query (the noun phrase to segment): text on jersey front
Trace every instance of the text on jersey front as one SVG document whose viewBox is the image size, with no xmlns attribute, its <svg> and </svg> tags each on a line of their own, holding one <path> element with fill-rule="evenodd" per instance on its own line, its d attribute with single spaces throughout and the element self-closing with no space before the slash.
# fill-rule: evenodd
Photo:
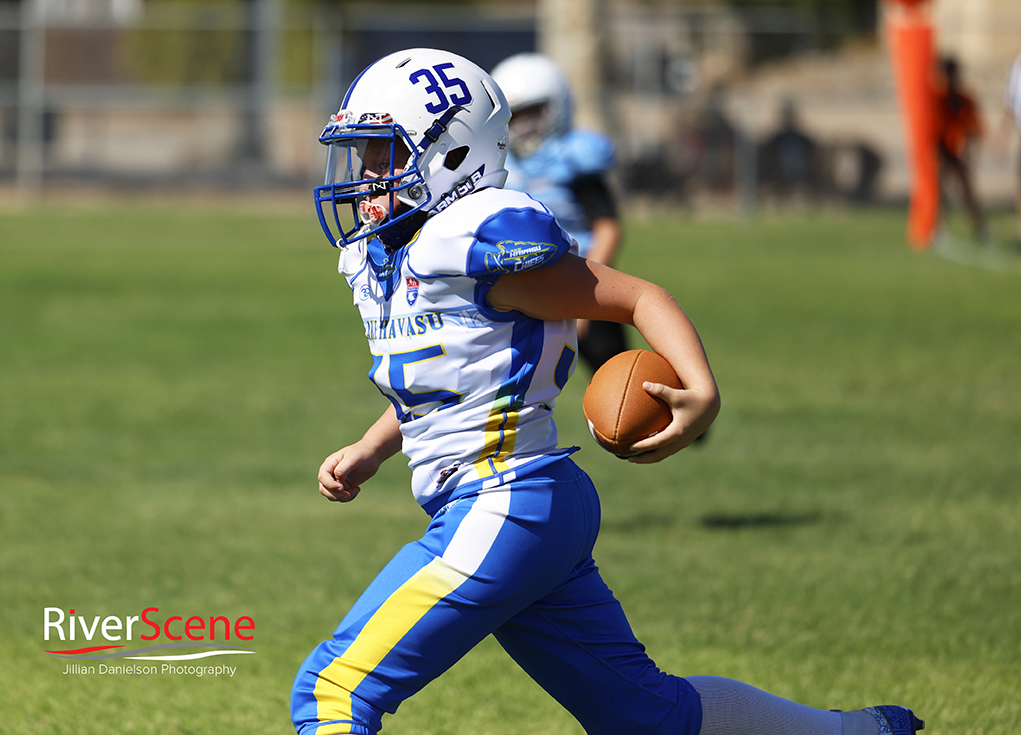
<svg viewBox="0 0 1021 735">
<path fill-rule="evenodd" d="M 370 318 L 363 320 L 366 338 L 371 341 L 380 340 L 388 340 L 420 336 L 428 332 L 441 330 L 444 326 L 443 315 L 437 311 L 432 313 L 409 316 Z"/>
</svg>

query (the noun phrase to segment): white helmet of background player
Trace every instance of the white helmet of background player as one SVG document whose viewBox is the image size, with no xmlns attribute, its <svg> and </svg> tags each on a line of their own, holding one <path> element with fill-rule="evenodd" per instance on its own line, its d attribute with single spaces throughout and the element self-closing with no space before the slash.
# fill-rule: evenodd
<svg viewBox="0 0 1021 735">
<path fill-rule="evenodd" d="M 366 237 L 378 237 L 390 251 L 405 245 L 428 217 L 444 209 L 460 197 L 484 187 L 502 187 L 507 177 L 505 164 L 510 109 L 505 97 L 490 75 L 470 61 L 452 53 L 430 49 L 413 49 L 390 54 L 367 67 L 349 87 L 338 114 L 333 115 L 318 140 L 328 147 L 325 184 L 315 188 L 315 200 L 321 224 L 332 244 L 340 248 Z M 363 159 L 369 140 L 383 140 L 390 146 L 389 173 L 367 179 Z M 410 154 L 403 172 L 393 165 L 403 145 Z"/>
<path fill-rule="evenodd" d="M 492 75 L 505 94 L 514 114 L 510 129 L 510 145 L 515 154 L 527 155 L 533 152 L 550 136 L 567 132 L 570 128 L 572 115 L 572 96 L 567 80 L 556 64 L 546 56 L 534 53 L 523 53 L 509 57 L 498 64 L 492 71 Z"/>
</svg>

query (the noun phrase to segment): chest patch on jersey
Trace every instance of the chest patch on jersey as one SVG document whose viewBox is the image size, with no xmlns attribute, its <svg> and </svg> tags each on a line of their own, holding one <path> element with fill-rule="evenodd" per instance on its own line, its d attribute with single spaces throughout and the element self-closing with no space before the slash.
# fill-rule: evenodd
<svg viewBox="0 0 1021 735">
<path fill-rule="evenodd" d="M 512 273 L 532 269 L 540 266 L 554 257 L 557 252 L 557 246 L 551 243 L 506 241 L 496 243 L 496 251 L 485 252 L 485 266 L 487 271 L 491 273 Z"/>
<path fill-rule="evenodd" d="M 409 306 L 413 306 L 417 300 L 419 293 L 420 283 L 415 277 L 406 277 L 406 299 Z"/>
</svg>

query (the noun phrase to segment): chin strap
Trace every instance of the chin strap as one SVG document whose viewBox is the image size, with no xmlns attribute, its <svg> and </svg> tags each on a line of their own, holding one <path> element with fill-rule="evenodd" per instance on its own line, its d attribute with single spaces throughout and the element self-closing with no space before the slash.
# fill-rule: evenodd
<svg viewBox="0 0 1021 735">
<path fill-rule="evenodd" d="M 458 112 L 462 111 L 466 108 L 456 105 L 447 109 L 439 118 L 435 119 L 430 127 L 424 132 L 424 136 L 417 146 L 419 150 L 424 151 L 433 143 L 437 141 L 442 134 L 446 131 L 449 124 Z"/>
</svg>

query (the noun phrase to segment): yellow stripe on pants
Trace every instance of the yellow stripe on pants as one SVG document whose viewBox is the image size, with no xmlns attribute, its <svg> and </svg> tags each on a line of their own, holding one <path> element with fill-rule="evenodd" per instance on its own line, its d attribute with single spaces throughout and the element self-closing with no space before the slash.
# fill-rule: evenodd
<svg viewBox="0 0 1021 735">
<path fill-rule="evenodd" d="M 421 569 L 393 593 L 366 624 L 344 654 L 334 660 L 319 673 L 314 693 L 317 703 L 317 716 L 320 721 L 335 723 L 318 727 L 315 735 L 333 735 L 350 732 L 349 725 L 334 721 L 353 719 L 351 695 L 365 678 L 436 603 L 456 589 L 467 578 L 464 574 L 452 568 L 438 557 Z"/>
</svg>

